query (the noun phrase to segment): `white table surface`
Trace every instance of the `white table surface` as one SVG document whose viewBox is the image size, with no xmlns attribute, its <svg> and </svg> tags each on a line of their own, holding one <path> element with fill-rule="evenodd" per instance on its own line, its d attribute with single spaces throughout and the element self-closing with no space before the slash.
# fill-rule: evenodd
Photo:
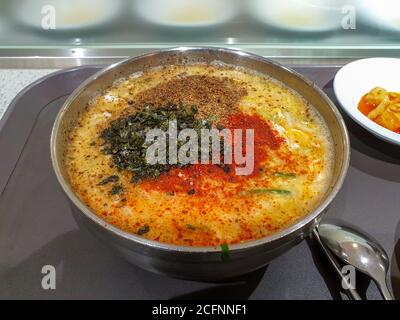
<svg viewBox="0 0 400 320">
<path fill-rule="evenodd" d="M 0 120 L 12 100 L 17 94 L 27 86 L 38 79 L 52 72 L 57 71 L 54 69 L 0 69 Z"/>
</svg>

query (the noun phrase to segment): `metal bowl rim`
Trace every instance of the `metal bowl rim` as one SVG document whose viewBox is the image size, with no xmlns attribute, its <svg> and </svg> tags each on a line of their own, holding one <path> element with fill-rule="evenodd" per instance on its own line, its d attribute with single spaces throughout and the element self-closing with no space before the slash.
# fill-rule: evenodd
<svg viewBox="0 0 400 320">
<path fill-rule="evenodd" d="M 348 131 L 342 116 L 337 108 L 325 93 L 311 80 L 290 68 L 264 57 L 252 53 L 237 49 L 213 47 L 199 46 L 185 46 L 158 50 L 143 54 L 135 57 L 131 57 L 111 65 L 97 72 L 82 83 L 67 99 L 58 113 L 52 129 L 50 143 L 51 156 L 52 164 L 58 180 L 62 188 L 74 205 L 93 222 L 108 231 L 124 239 L 138 243 L 142 245 L 165 251 L 181 253 L 204 253 L 221 252 L 220 246 L 200 246 L 196 247 L 175 245 L 147 239 L 124 231 L 112 225 L 99 217 L 87 206 L 83 203 L 62 176 L 57 157 L 56 139 L 63 116 L 72 102 L 92 83 L 105 73 L 112 72 L 113 70 L 146 57 L 154 56 L 166 53 L 177 52 L 208 51 L 223 52 L 236 55 L 272 65 L 277 68 L 283 69 L 305 82 L 330 106 L 340 126 L 344 145 L 344 150 L 343 161 L 337 181 L 324 201 L 321 202 L 314 210 L 298 221 L 287 228 L 280 231 L 259 239 L 247 241 L 239 244 L 233 244 L 229 246 L 231 252 L 235 252 L 249 249 L 277 241 L 289 235 L 294 233 L 318 218 L 335 198 L 342 186 L 348 170 L 350 158 L 350 147 Z M 290 88 L 295 91 L 296 89 Z"/>
</svg>

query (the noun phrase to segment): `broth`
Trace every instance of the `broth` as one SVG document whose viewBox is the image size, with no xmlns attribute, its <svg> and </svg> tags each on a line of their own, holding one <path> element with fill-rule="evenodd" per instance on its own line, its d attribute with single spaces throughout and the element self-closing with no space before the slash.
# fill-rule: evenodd
<svg viewBox="0 0 400 320">
<path fill-rule="evenodd" d="M 317 111 L 295 92 L 276 80 L 239 68 L 216 63 L 207 65 L 167 66 L 132 75 L 128 78 L 119 80 L 102 94 L 92 99 L 70 135 L 66 161 L 68 174 L 72 187 L 82 200 L 101 218 L 124 231 L 154 240 L 177 245 L 196 246 L 213 246 L 238 243 L 265 237 L 289 226 L 305 216 L 317 205 L 326 192 L 332 176 L 333 147 L 329 131 Z M 179 167 L 168 167 L 158 175 L 132 182 L 133 171 L 121 169 L 113 156 L 104 152 L 105 141 L 102 134 L 113 122 L 141 111 L 145 107 L 155 110 L 165 105 L 196 106 L 197 111 L 196 117 L 202 121 L 212 118 L 213 126 L 234 129 L 254 129 L 254 168 L 250 175 L 238 176 L 235 172 L 235 165 L 195 164 Z"/>
</svg>

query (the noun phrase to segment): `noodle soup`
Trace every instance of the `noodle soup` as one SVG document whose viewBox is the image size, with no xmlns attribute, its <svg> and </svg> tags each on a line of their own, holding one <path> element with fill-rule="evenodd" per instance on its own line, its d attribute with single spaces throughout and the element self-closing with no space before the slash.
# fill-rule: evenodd
<svg viewBox="0 0 400 320">
<path fill-rule="evenodd" d="M 73 188 L 79 196 L 99 217 L 125 231 L 153 240 L 184 246 L 213 246 L 234 244 L 265 237 L 289 226 L 308 214 L 325 194 L 332 177 L 333 146 L 328 129 L 316 110 L 296 93 L 276 80 L 239 68 L 221 64 L 195 64 L 186 66 L 167 66 L 132 75 L 128 78 L 120 80 L 89 103 L 71 134 L 66 157 L 68 175 Z M 220 163 L 164 164 L 150 165 L 144 161 L 143 154 L 145 147 L 143 134 L 154 128 L 167 130 L 165 120 L 177 120 L 179 129 L 190 128 L 196 130 L 213 129 L 245 132 L 250 129 L 254 134 L 252 154 L 252 171 L 246 175 L 238 175 L 236 169 L 242 165 L 235 163 Z"/>
</svg>

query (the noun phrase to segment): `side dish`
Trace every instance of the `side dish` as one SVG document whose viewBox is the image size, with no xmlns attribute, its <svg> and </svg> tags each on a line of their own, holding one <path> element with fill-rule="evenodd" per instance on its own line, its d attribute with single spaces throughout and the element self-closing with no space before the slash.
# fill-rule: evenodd
<svg viewBox="0 0 400 320">
<path fill-rule="evenodd" d="M 360 111 L 370 119 L 380 125 L 390 130 L 400 134 L 400 93 L 393 92 L 389 92 L 382 88 L 376 87 L 369 92 L 363 96 L 359 103 L 358 108 Z"/>
</svg>

